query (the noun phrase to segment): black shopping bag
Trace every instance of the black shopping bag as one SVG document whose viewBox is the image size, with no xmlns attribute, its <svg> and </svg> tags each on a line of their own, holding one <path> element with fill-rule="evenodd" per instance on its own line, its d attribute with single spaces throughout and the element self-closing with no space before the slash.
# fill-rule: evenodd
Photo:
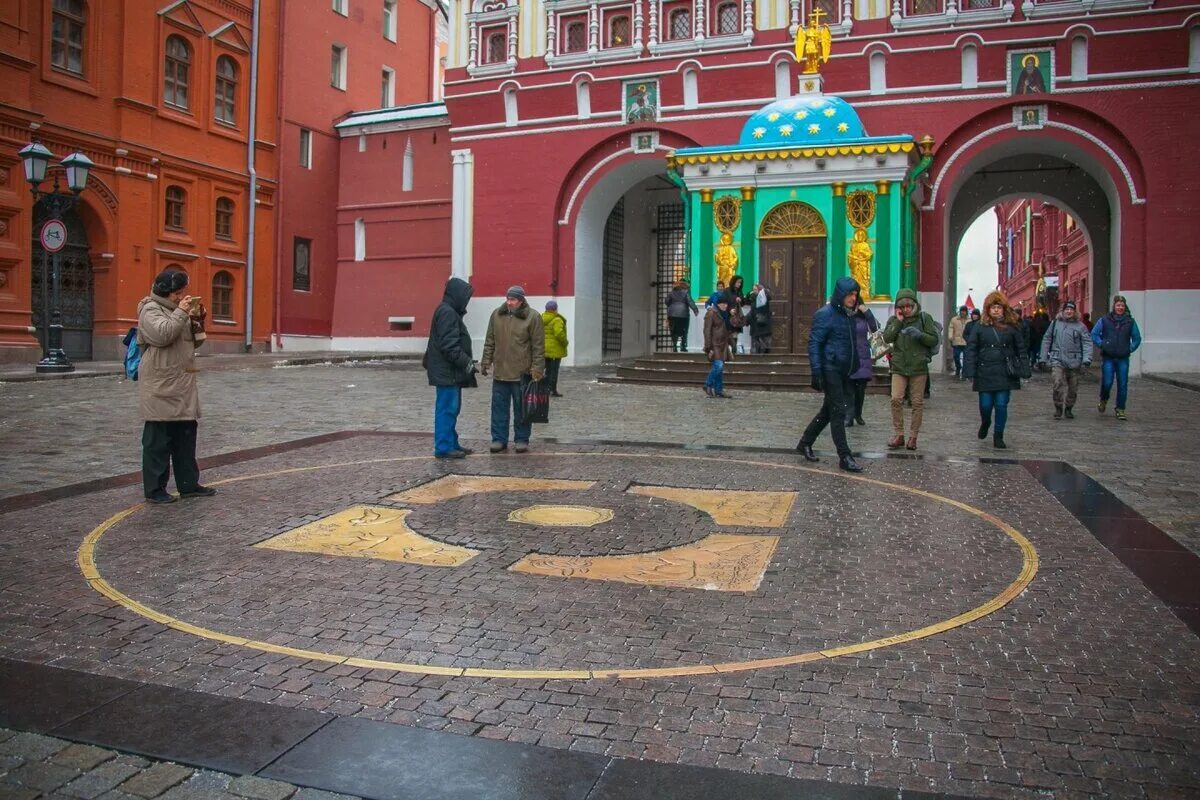
<svg viewBox="0 0 1200 800">
<path fill-rule="evenodd" d="M 549 418 L 550 390 L 545 380 L 535 381 L 526 375 L 522 378 L 521 397 L 521 415 L 523 424 L 540 423 L 547 423 Z"/>
</svg>

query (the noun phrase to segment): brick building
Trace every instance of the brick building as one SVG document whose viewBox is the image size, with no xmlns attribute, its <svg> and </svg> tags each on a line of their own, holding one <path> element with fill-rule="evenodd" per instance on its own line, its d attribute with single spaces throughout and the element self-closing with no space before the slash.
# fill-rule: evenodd
<svg viewBox="0 0 1200 800">
<path fill-rule="evenodd" d="M 1091 258 L 1087 237 L 1072 215 L 1042 200 L 1022 199 L 1002 202 L 995 207 L 1001 288 L 1015 307 L 1020 307 L 1030 313 L 1042 307 L 1053 317 L 1066 300 L 1075 300 L 1079 314 L 1089 313 L 1097 317 L 1090 289 Z M 1108 306 L 1100 305 L 1098 313 L 1103 314 Z"/>
</svg>

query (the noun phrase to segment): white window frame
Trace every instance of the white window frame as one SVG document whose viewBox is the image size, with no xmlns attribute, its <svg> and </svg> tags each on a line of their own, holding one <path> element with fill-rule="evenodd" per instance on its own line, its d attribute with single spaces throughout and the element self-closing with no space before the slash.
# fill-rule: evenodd
<svg viewBox="0 0 1200 800">
<path fill-rule="evenodd" d="M 336 53 L 338 57 L 337 75 L 335 76 L 331 68 L 330 83 L 331 86 L 341 91 L 346 91 L 347 84 L 348 62 L 348 47 L 334 42 L 331 46 L 331 66 L 332 67 L 332 56 Z"/>
<path fill-rule="evenodd" d="M 592 113 L 591 108 L 590 89 L 591 83 L 587 80 L 581 80 L 576 84 L 577 115 L 579 119 L 587 119 L 591 117 Z"/>
<path fill-rule="evenodd" d="M 305 169 L 312 169 L 313 160 L 312 153 L 312 130 L 305 128 L 299 128 L 300 166 Z"/>
<path fill-rule="evenodd" d="M 649 28 L 647 50 L 654 55 L 689 52 L 745 46 L 753 42 L 755 35 L 755 0 L 737 0 L 741 23 L 739 31 L 728 34 L 712 34 L 708 31 L 713 28 L 712 20 L 723 0 L 693 0 L 690 9 L 692 37 L 678 39 L 669 39 L 671 24 L 669 17 L 670 9 L 665 15 L 663 5 L 670 0 L 649 0 Z M 795 5 L 801 0 L 790 0 Z"/>
<path fill-rule="evenodd" d="M 698 85 L 699 71 L 696 67 L 689 67 L 684 70 L 682 77 L 683 91 L 683 102 L 684 108 L 689 110 L 698 108 L 699 100 L 699 89 Z"/>
<path fill-rule="evenodd" d="M 347 18 L 349 15 L 349 0 L 332 0 L 332 10 L 336 13 Z"/>
<path fill-rule="evenodd" d="M 503 94 L 505 117 L 505 125 L 509 127 L 516 126 L 519 122 L 519 117 L 517 93 L 515 88 L 510 86 L 504 89 Z"/>
<path fill-rule="evenodd" d="M 881 50 L 876 50 L 869 55 L 869 66 L 870 86 L 869 90 L 871 94 L 885 94 L 887 89 L 887 80 L 886 76 L 887 66 L 887 54 Z"/>
<path fill-rule="evenodd" d="M 786 99 L 791 96 L 791 83 L 790 68 L 786 59 L 781 59 L 776 62 L 774 69 L 775 77 L 775 91 L 776 99 Z"/>
<path fill-rule="evenodd" d="M 366 257 L 366 248 L 367 244 L 366 235 L 366 227 L 364 218 L 356 218 L 354 224 L 354 261 L 359 262 L 365 261 Z"/>
<path fill-rule="evenodd" d="M 471 0 L 471 9 L 466 15 L 468 30 L 468 52 L 467 71 L 471 77 L 511 73 L 516 70 L 517 62 L 518 26 L 519 7 L 516 0 Z M 481 41 L 482 29 L 493 27 L 498 24 L 504 24 L 506 33 L 506 58 L 498 62 L 484 63 L 483 57 L 485 53 L 482 48 L 486 47 L 486 42 Z"/>
<path fill-rule="evenodd" d="M 396 74 L 395 70 L 385 65 L 381 66 L 381 100 L 384 101 L 383 107 L 390 108 L 395 106 L 396 86 Z"/>
<path fill-rule="evenodd" d="M 963 89 L 978 89 L 978 46 L 972 43 L 968 43 L 963 46 L 961 54 L 961 85 Z"/>
<path fill-rule="evenodd" d="M 1072 37 L 1070 50 L 1071 60 L 1070 65 L 1072 82 L 1085 82 L 1088 77 L 1089 40 L 1086 36 L 1080 34 Z"/>
<path fill-rule="evenodd" d="M 389 41 L 397 42 L 397 4 L 396 0 L 383 0 L 383 37 Z"/>
</svg>

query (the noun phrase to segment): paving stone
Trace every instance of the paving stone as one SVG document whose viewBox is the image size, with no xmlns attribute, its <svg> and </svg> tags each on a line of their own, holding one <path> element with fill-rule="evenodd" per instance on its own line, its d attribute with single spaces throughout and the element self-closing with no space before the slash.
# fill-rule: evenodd
<svg viewBox="0 0 1200 800">
<path fill-rule="evenodd" d="M 43 762 L 30 761 L 19 767 L 10 771 L 5 777 L 5 781 L 44 792 L 49 792 L 66 784 L 78 775 L 78 771 L 65 767 Z"/>
<path fill-rule="evenodd" d="M 114 757 L 115 753 L 100 748 L 81 744 L 70 744 L 50 758 L 51 762 L 55 764 L 82 772 L 87 771 L 100 764 Z"/>
<path fill-rule="evenodd" d="M 0 800 L 35 800 L 42 795 L 41 790 L 21 787 L 0 782 Z"/>
<path fill-rule="evenodd" d="M 141 767 L 130 764 L 122 763 L 117 759 L 101 765 L 77 778 L 62 788 L 62 793 L 84 800 L 92 800 L 113 789 L 130 777 L 138 772 Z"/>
<path fill-rule="evenodd" d="M 350 796 L 322 790 L 305 787 L 301 787 L 294 796 L 294 800 L 356 800 Z"/>
<path fill-rule="evenodd" d="M 68 746 L 67 742 L 43 735 L 22 732 L 0 742 L 0 753 L 34 761 L 45 759 L 53 755 Z"/>
<path fill-rule="evenodd" d="M 253 800 L 285 800 L 293 795 L 296 791 L 296 787 L 282 782 L 251 776 L 241 776 L 234 779 L 229 786 L 229 792 Z"/>
<path fill-rule="evenodd" d="M 154 798 L 176 785 L 190 778 L 194 773 L 194 769 L 168 762 L 159 762 L 136 774 L 123 783 L 119 787 L 123 792 L 143 798 Z"/>
</svg>

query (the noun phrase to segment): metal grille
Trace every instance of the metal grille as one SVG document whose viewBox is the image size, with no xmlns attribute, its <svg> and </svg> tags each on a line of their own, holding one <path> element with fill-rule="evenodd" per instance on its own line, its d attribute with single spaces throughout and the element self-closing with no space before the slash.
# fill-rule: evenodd
<svg viewBox="0 0 1200 800">
<path fill-rule="evenodd" d="M 687 276 L 688 272 L 685 241 L 684 210 L 682 202 L 658 205 L 656 230 L 657 248 L 656 316 L 655 352 L 669 352 L 672 348 L 665 302 L 675 282 Z"/>
<path fill-rule="evenodd" d="M 71 360 L 91 360 L 92 354 L 93 303 L 94 289 L 86 231 L 76 211 L 71 209 L 63 214 L 62 220 L 67 228 L 67 245 L 58 253 L 60 276 L 60 297 L 63 332 L 63 349 Z M 50 278 L 52 271 L 52 262 L 42 262 L 47 255 L 41 247 L 39 233 L 42 225 L 48 218 L 43 204 L 35 205 L 33 236 L 33 268 L 31 274 L 31 297 L 32 323 L 39 339 L 44 345 L 53 288 Z M 43 263 L 47 280 L 43 281 Z"/>
<path fill-rule="evenodd" d="M 670 17 L 670 40 L 677 40 L 692 38 L 692 28 L 690 11 L 683 9 L 678 9 L 671 12 Z"/>
<path fill-rule="evenodd" d="M 620 357 L 622 349 L 623 308 L 624 228 L 624 203 L 623 198 L 617 202 L 609 216 L 605 227 L 602 258 L 603 266 L 603 357 Z"/>
<path fill-rule="evenodd" d="M 720 6 L 718 10 L 718 26 L 717 35 L 723 35 L 736 34 L 740 32 L 741 28 L 741 16 L 739 7 L 737 3 L 727 3 Z"/>
</svg>

